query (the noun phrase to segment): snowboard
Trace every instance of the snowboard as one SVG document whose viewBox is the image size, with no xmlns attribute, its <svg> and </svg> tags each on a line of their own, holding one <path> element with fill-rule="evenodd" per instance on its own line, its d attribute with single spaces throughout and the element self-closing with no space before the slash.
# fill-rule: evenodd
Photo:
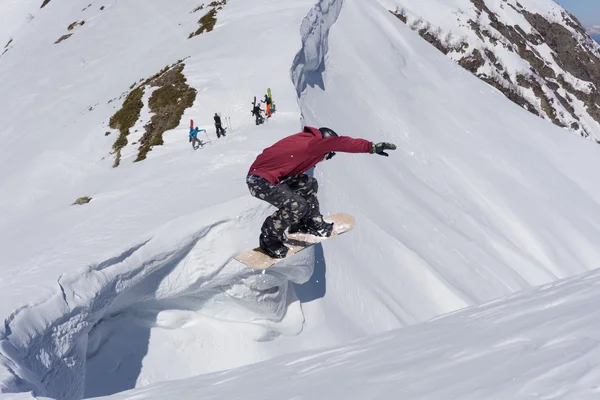
<svg viewBox="0 0 600 400">
<path fill-rule="evenodd" d="M 275 108 L 275 103 L 273 101 L 271 93 L 271 89 L 269 87 L 267 90 L 267 95 L 268 97 L 271 101 L 271 113 L 272 115 L 275 111 L 276 107 Z"/>
<path fill-rule="evenodd" d="M 273 265 L 289 258 L 303 250 L 349 231 L 354 228 L 355 220 L 351 215 L 343 213 L 336 213 L 324 218 L 328 222 L 333 222 L 334 224 L 332 233 L 330 237 L 319 237 L 303 233 L 295 233 L 287 235 L 287 239 L 284 243 L 289 249 L 286 258 L 271 258 L 259 248 L 246 251 L 234 257 L 234 259 L 256 270 L 265 270 Z"/>
</svg>

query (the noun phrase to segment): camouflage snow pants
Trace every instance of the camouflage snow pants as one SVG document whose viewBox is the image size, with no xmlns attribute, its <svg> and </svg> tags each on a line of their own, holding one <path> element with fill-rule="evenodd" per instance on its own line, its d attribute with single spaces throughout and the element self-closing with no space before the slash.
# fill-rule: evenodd
<svg viewBox="0 0 600 400">
<path fill-rule="evenodd" d="M 283 240 L 285 231 L 290 225 L 300 222 L 307 224 L 313 221 L 319 223 L 323 221 L 317 197 L 318 187 L 317 179 L 304 174 L 289 177 L 278 184 L 273 185 L 263 178 L 255 175 L 248 175 L 246 182 L 252 196 L 265 201 L 279 209 L 266 219 L 261 229 L 261 234 L 267 237 Z"/>
</svg>

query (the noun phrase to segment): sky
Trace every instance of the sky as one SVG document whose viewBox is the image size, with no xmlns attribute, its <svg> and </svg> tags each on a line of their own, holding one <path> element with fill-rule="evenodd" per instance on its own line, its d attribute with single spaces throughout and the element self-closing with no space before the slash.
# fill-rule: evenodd
<svg viewBox="0 0 600 400">
<path fill-rule="evenodd" d="M 584 26 L 600 25 L 600 0 L 554 0 L 577 17 Z"/>
</svg>

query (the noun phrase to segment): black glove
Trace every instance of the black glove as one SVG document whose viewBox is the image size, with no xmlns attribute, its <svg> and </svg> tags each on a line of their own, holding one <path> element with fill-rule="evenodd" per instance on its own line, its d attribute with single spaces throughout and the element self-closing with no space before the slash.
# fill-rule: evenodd
<svg viewBox="0 0 600 400">
<path fill-rule="evenodd" d="M 394 144 L 385 142 L 381 142 L 379 143 L 373 144 L 371 152 L 372 153 L 388 157 L 390 155 L 383 150 L 394 150 L 398 147 Z"/>
</svg>

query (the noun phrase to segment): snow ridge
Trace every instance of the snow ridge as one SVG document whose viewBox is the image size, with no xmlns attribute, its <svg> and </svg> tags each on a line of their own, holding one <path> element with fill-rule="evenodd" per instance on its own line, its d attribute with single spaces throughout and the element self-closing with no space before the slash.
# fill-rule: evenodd
<svg viewBox="0 0 600 400">
<path fill-rule="evenodd" d="M 451 59 L 503 93 L 512 101 L 536 115 L 564 128 L 596 141 L 600 139 L 600 121 L 597 84 L 599 73 L 600 47 L 591 39 L 577 20 L 552 0 L 521 1 L 509 0 L 504 1 L 462 0 L 413 2 L 402 0 L 378 0 L 413 30 Z"/>
<path fill-rule="evenodd" d="M 160 281 L 187 256 L 195 245 L 220 223 L 205 228 L 185 239 L 168 251 L 157 252 L 147 257 L 142 257 L 143 253 L 150 252 L 157 239 L 152 239 L 131 248 L 119 256 L 95 266 L 91 266 L 80 275 L 65 276 L 58 284 L 61 290 L 52 297 L 41 304 L 23 309 L 15 315 L 12 321 L 5 324 L 7 335 L 2 339 L 3 349 L 12 348 L 12 353 L 21 355 L 19 360 L 7 356 L 15 364 L 25 368 L 39 378 L 39 382 L 24 382 L 15 375 L 13 383 L 15 391 L 36 390 L 36 394 L 65 399 L 77 399 L 83 397 L 84 389 L 87 335 L 104 316 L 117 313 L 134 302 L 149 300 L 154 294 L 148 288 L 152 282 L 157 286 Z M 27 343 L 10 343 L 10 335 L 25 330 L 33 333 Z M 143 287 L 144 294 L 137 296 L 130 295 L 137 289 Z M 39 324 L 38 317 L 44 315 L 46 320 Z M 40 385 L 46 389 L 39 394 Z M 7 386 L 7 382 L 3 382 L 3 386 Z"/>
<path fill-rule="evenodd" d="M 96 265 L 89 266 L 78 273 L 66 274 L 60 277 L 54 295 L 38 304 L 22 308 L 5 321 L 1 336 L 0 363 L 2 370 L 0 386 L 3 393 L 33 391 L 36 395 L 69 400 L 104 394 L 94 392 L 104 384 L 92 375 L 86 376 L 86 363 L 98 354 L 110 335 L 115 333 L 115 321 L 136 319 L 145 314 L 149 325 L 176 328 L 187 323 L 181 317 L 172 321 L 155 318 L 162 310 L 212 317 L 216 315 L 223 320 L 258 323 L 256 341 L 272 340 L 280 334 L 278 328 L 268 328 L 268 321 L 279 322 L 285 315 L 289 304 L 297 299 L 288 290 L 292 281 L 299 282 L 306 281 L 312 272 L 311 268 L 295 268 L 289 274 L 281 273 L 275 268 L 267 274 L 258 274 L 231 260 L 230 254 L 220 254 L 215 258 L 212 253 L 217 241 L 246 218 L 250 218 L 257 210 L 251 210 L 248 215 L 232 219 L 219 218 L 199 229 L 183 219 L 170 223 L 151 236 L 118 255 Z"/>
<path fill-rule="evenodd" d="M 300 30 L 302 43 L 302 47 L 295 57 L 291 70 L 292 80 L 296 88 L 298 99 L 307 86 L 317 86 L 324 90 L 324 84 L 322 75 L 325 70 L 325 59 L 328 49 L 328 41 L 329 31 L 338 18 L 342 8 L 343 0 L 320 0 L 309 12 L 303 21 Z"/>
</svg>

